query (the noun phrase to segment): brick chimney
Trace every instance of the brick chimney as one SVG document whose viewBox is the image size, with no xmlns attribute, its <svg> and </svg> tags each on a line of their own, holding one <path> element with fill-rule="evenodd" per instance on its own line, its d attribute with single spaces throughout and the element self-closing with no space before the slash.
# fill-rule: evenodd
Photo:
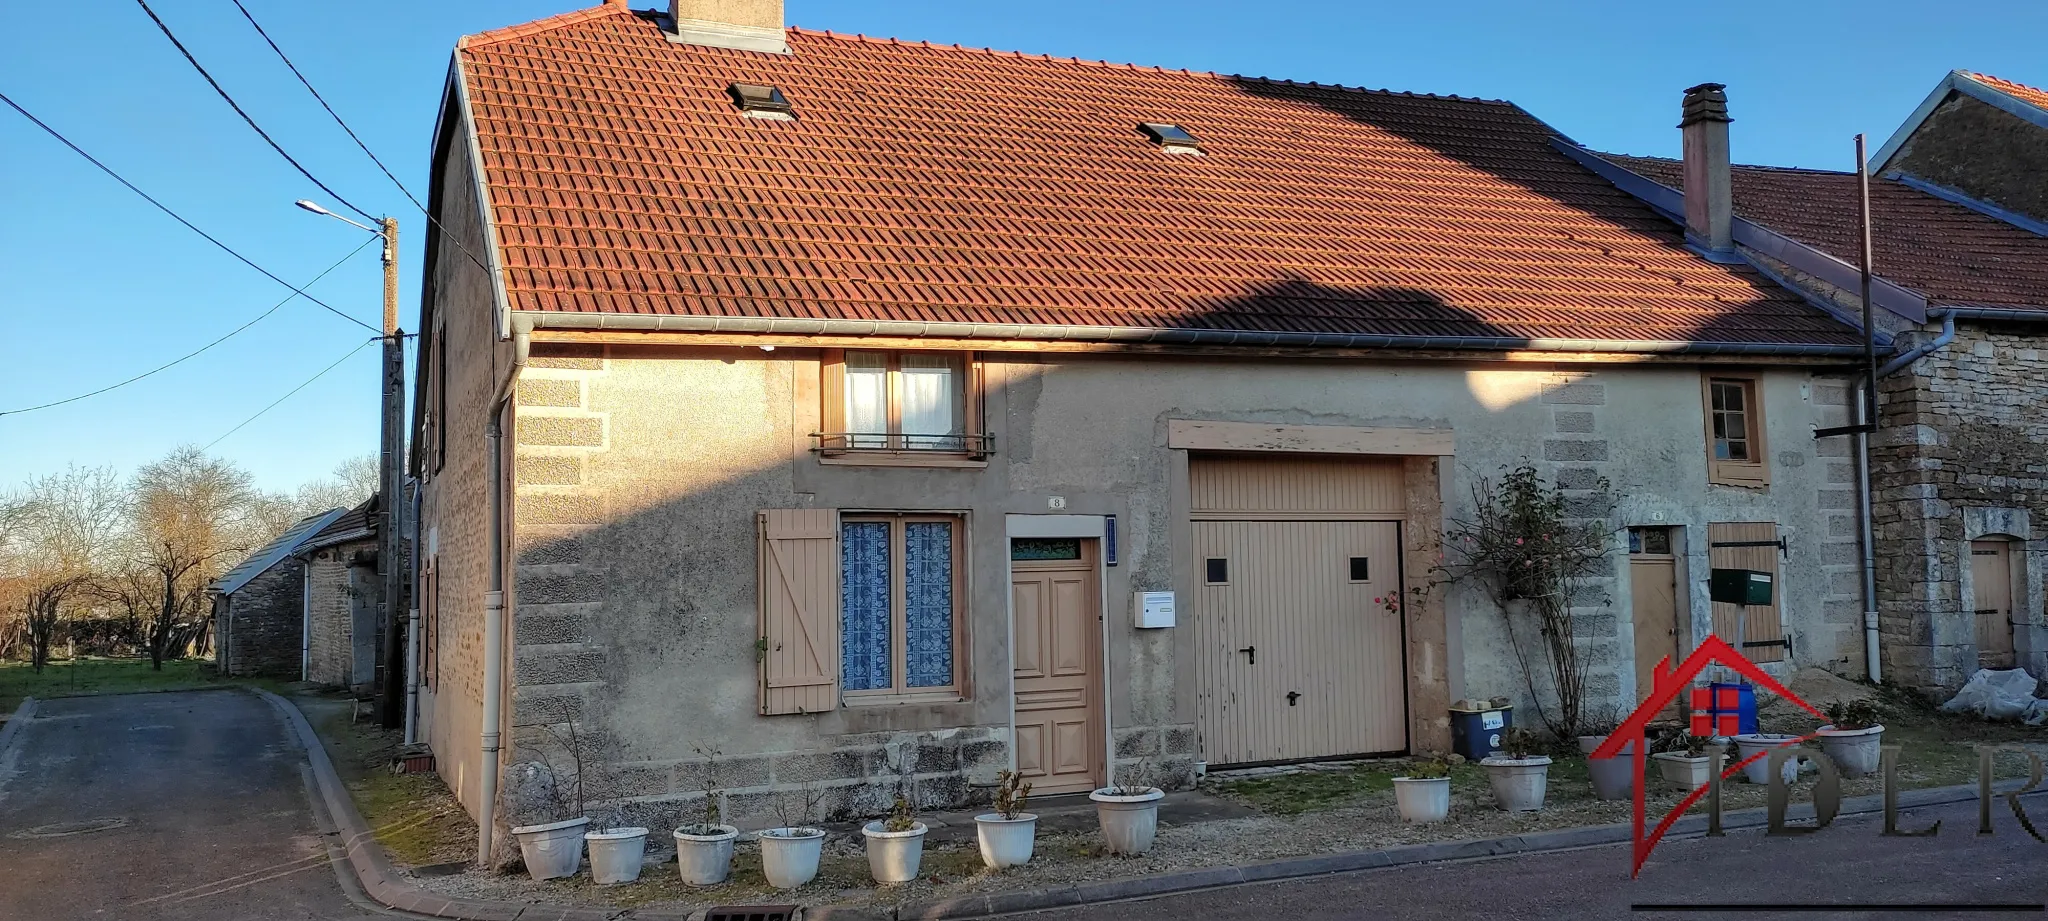
<svg viewBox="0 0 2048 921">
<path fill-rule="evenodd" d="M 1717 254 L 1733 252 L 1731 226 L 1733 214 L 1727 101 L 1723 84 L 1704 83 L 1685 90 L 1681 119 L 1685 219 L 1688 242 Z"/>
<path fill-rule="evenodd" d="M 790 53 L 786 42 L 783 0 L 671 0 L 668 39 L 681 43 L 784 54 Z"/>
</svg>

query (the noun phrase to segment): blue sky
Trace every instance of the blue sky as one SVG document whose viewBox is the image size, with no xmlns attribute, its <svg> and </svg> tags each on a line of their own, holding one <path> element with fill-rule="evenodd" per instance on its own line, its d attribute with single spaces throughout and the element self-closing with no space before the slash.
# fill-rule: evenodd
<svg viewBox="0 0 2048 921">
<path fill-rule="evenodd" d="M 1851 136 L 1864 130 L 1877 146 L 1948 70 L 1962 67 L 2040 86 L 2048 81 L 2038 37 L 2048 33 L 2048 4 L 2024 0 L 1972 4 L 1965 15 L 1931 15 L 1928 5 L 1884 2 L 1544 3 L 1471 0 L 1453 5 L 1322 0 L 1035 0 L 1025 3 L 912 0 L 788 0 L 789 21 L 806 27 L 1328 83 L 1511 99 L 1584 144 L 1625 153 L 1676 155 L 1679 91 L 1701 81 L 1728 83 L 1737 161 L 1852 169 Z M 289 293 L 159 214 L 7 109 L 0 112 L 0 412 L 97 388 L 186 352 L 261 313 Z M 130 1 L 11 3 L 0 29 L 0 89 L 196 223 L 284 278 L 302 283 L 362 242 L 359 230 L 292 208 L 294 198 L 326 198 L 273 153 L 219 100 Z M 205 355 L 139 385 L 60 408 L 0 418 L 0 489 L 71 462 L 132 467 L 185 442 L 211 442 L 364 340 L 364 330 L 300 300 Z M 353 0 L 345 4 L 242 0 L 371 147 L 423 201 L 429 145 L 450 51 L 456 36 L 566 12 L 575 0 Z M 251 114 L 314 173 L 360 206 L 401 219 L 404 326 L 413 328 L 424 221 L 280 65 L 228 0 L 155 0 L 154 8 Z M 250 468 L 265 488 L 288 489 L 376 446 L 376 349 L 368 348 L 214 449 Z M 319 298 L 374 325 L 380 287 L 374 245 L 310 290 Z"/>
</svg>

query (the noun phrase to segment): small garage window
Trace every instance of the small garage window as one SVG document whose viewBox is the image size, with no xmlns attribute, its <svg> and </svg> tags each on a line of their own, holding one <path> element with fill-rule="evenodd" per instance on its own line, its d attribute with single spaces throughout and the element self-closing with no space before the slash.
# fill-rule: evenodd
<svg viewBox="0 0 2048 921">
<path fill-rule="evenodd" d="M 1349 562 L 1349 578 L 1351 582 L 1370 582 L 1369 567 L 1369 559 L 1365 557 L 1350 557 Z"/>
<path fill-rule="evenodd" d="M 1208 558 L 1205 562 L 1205 583 L 1210 584 L 1225 584 L 1229 583 L 1228 572 L 1228 561 L 1224 558 Z"/>
<path fill-rule="evenodd" d="M 1071 560 L 1081 560 L 1080 540 L 1076 538 L 1017 538 L 1012 541 L 1011 557 L 1013 561 Z"/>
</svg>

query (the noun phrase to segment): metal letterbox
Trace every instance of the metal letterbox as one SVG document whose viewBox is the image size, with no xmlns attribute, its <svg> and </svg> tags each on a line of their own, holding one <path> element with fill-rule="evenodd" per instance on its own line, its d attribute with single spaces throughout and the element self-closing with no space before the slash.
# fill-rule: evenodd
<svg viewBox="0 0 2048 921">
<path fill-rule="evenodd" d="M 1746 606 L 1769 606 L 1772 602 L 1772 576 L 1768 573 L 1743 569 L 1717 569 L 1710 570 L 1710 599 L 1715 602 Z"/>
</svg>

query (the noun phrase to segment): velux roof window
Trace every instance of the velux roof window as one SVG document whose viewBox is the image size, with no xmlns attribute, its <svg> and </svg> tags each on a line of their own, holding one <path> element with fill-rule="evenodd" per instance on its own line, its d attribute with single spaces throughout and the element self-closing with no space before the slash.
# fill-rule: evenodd
<svg viewBox="0 0 2048 921">
<path fill-rule="evenodd" d="M 729 86 L 728 92 L 743 114 L 754 117 L 788 120 L 794 119 L 791 103 L 777 87 L 765 85 L 735 82 Z"/>
<path fill-rule="evenodd" d="M 1203 154 L 1202 146 L 1193 135 L 1183 127 L 1176 124 L 1146 122 L 1139 125 L 1139 130 L 1146 135 L 1164 151 L 1171 153 Z"/>
</svg>

